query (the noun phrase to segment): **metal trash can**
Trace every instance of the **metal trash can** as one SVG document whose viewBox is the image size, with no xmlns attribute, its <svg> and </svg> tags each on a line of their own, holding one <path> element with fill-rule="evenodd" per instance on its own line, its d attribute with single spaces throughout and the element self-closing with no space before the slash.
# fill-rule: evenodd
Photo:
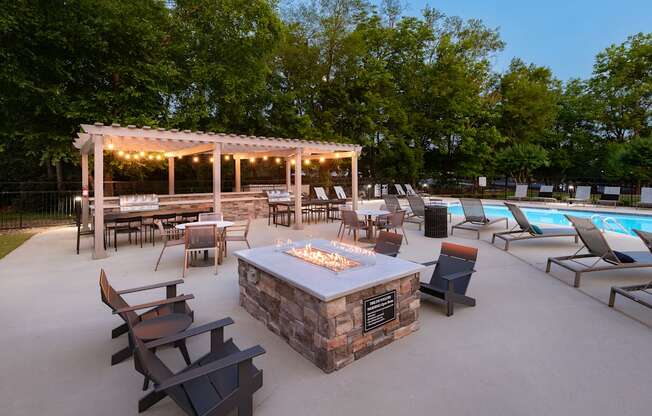
<svg viewBox="0 0 652 416">
<path fill-rule="evenodd" d="M 436 205 L 426 205 L 424 214 L 424 233 L 425 237 L 434 238 L 444 238 L 448 237 L 448 224 L 447 217 L 448 219 L 447 206 L 443 205 Z"/>
</svg>

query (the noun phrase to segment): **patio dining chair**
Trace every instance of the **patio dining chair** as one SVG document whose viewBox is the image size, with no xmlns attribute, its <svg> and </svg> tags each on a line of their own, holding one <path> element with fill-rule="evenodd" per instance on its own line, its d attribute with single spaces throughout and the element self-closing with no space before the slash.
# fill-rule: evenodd
<svg viewBox="0 0 652 416">
<path fill-rule="evenodd" d="M 429 282 L 421 282 L 419 290 L 423 293 L 443 300 L 447 316 L 453 315 L 454 311 L 454 303 L 458 303 L 470 306 L 475 306 L 476 302 L 474 298 L 465 296 L 473 273 L 477 258 L 478 249 L 446 242 L 442 242 L 440 255 L 438 260 L 425 263 L 421 263 L 425 266 L 430 266 L 435 265 L 435 269 Z"/>
<path fill-rule="evenodd" d="M 574 238 L 575 244 L 579 242 L 577 233 L 573 227 L 546 228 L 542 228 L 530 223 L 525 214 L 517 205 L 505 202 L 505 204 L 515 218 L 517 224 L 512 230 L 503 232 L 494 233 L 492 237 L 492 245 L 497 238 L 505 241 L 504 250 L 508 251 L 511 242 L 516 241 L 554 237 L 570 237 Z"/>
<path fill-rule="evenodd" d="M 566 215 L 567 219 L 572 223 L 584 245 L 571 256 L 551 257 L 547 260 L 546 272 L 549 273 L 553 263 L 574 273 L 574 287 L 580 287 L 580 281 L 582 274 L 591 272 L 608 271 L 637 268 L 647 268 L 652 267 L 652 252 L 648 251 L 617 251 L 612 249 L 602 233 L 590 219 Z M 638 237 L 647 245 L 645 238 L 639 232 Z M 592 264 L 586 264 L 578 260 L 591 260 Z M 585 254 L 579 254 L 584 249 L 589 252 Z"/>
<path fill-rule="evenodd" d="M 120 316 L 124 323 L 112 330 L 111 337 L 116 338 L 128 332 L 130 325 L 134 333 L 149 339 L 171 335 L 177 332 L 182 331 L 189 327 L 194 318 L 194 313 L 187 303 L 188 300 L 193 299 L 194 295 L 177 295 L 177 285 L 184 283 L 181 279 L 117 291 L 109 283 L 105 271 L 101 268 L 99 281 L 101 301 L 111 309 L 113 314 Z M 137 305 L 129 305 L 122 296 L 127 294 L 144 292 L 161 288 L 166 288 L 166 298 Z M 133 349 L 133 339 L 129 336 L 129 345 L 121 350 L 113 354 L 111 358 L 111 365 L 118 364 L 131 356 Z M 184 358 L 188 362 L 189 358 L 184 344 L 178 343 L 174 345 L 179 348 Z M 138 310 L 145 310 L 145 313 L 137 314 Z"/>
<path fill-rule="evenodd" d="M 465 219 L 459 223 L 452 226 L 451 229 L 451 235 L 453 234 L 455 229 L 460 229 L 477 232 L 477 239 L 480 239 L 480 232 L 486 228 L 501 221 L 505 221 L 506 225 L 506 230 L 509 226 L 509 222 L 507 217 L 499 217 L 491 218 L 486 216 L 482 202 L 480 199 L 472 199 L 460 198 L 460 202 L 462 206 Z"/>
<path fill-rule="evenodd" d="M 401 233 L 404 237 L 407 245 L 408 243 L 409 245 L 407 237 L 404 230 L 404 224 L 406 211 L 400 210 L 385 216 L 385 220 L 378 224 L 377 225 L 379 230 L 388 231 L 393 230 L 396 234 L 400 228 Z"/>
<path fill-rule="evenodd" d="M 140 236 L 140 246 L 142 249 L 143 243 L 143 224 L 142 217 L 138 216 L 134 217 L 122 218 L 118 218 L 114 220 L 114 224 L 108 227 L 113 231 L 115 252 L 117 251 L 118 243 L 118 235 L 123 234 L 127 234 L 130 245 L 132 241 L 132 233 L 136 242 L 138 242 Z"/>
<path fill-rule="evenodd" d="M 134 366 L 137 371 L 153 381 L 154 388 L 138 401 L 138 411 L 142 413 L 166 397 L 170 397 L 185 414 L 195 416 L 225 416 L 229 415 L 248 416 L 253 415 L 253 394 L 263 386 L 263 371 L 256 368 L 253 364 L 253 359 L 265 353 L 264 349 L 259 345 L 241 351 L 232 339 L 224 340 L 224 328 L 234 322 L 231 318 L 224 318 L 157 341 L 146 342 L 135 336 Z M 189 364 L 175 374 L 154 352 L 159 346 L 174 343 L 185 343 L 187 339 L 206 333 L 210 333 L 210 350 L 200 358 Z"/>
<path fill-rule="evenodd" d="M 379 231 L 376 242 L 373 251 L 377 253 L 393 257 L 396 257 L 399 253 L 402 243 L 403 235 L 386 231 Z"/>
<path fill-rule="evenodd" d="M 199 213 L 198 215 L 198 219 L 200 222 L 203 221 L 223 221 L 223 215 L 221 212 L 215 213 L 210 212 L 212 213 Z"/>
<path fill-rule="evenodd" d="M 340 241 L 343 239 L 345 233 L 348 228 L 349 234 L 353 231 L 354 242 L 357 242 L 358 238 L 358 232 L 363 230 L 367 230 L 368 226 L 366 222 L 359 219 L 355 211 L 351 210 L 342 210 L 341 212 L 342 218 L 338 234 Z"/>
<path fill-rule="evenodd" d="M 163 246 L 160 253 L 155 266 L 155 271 L 157 271 L 160 262 L 164 252 L 166 248 L 175 246 L 184 245 L 185 242 L 182 236 L 181 230 L 165 228 L 161 220 L 154 220 L 154 224 L 157 228 L 160 236 L 163 242 Z"/>
<path fill-rule="evenodd" d="M 227 251 L 227 246 L 228 242 L 243 242 L 246 244 L 247 248 L 251 248 L 250 244 L 248 241 L 248 235 L 250 227 L 251 222 L 251 218 L 248 218 L 246 221 L 238 223 L 232 226 L 226 227 L 224 231 L 224 254 L 226 257 Z"/>
<path fill-rule="evenodd" d="M 202 252 L 206 252 L 210 250 L 214 250 L 214 256 L 215 273 L 216 275 L 222 249 L 220 239 L 221 231 L 219 235 L 216 225 L 187 225 L 185 229 L 184 240 L 184 263 L 182 276 L 184 277 L 189 264 L 190 257 Z"/>
</svg>

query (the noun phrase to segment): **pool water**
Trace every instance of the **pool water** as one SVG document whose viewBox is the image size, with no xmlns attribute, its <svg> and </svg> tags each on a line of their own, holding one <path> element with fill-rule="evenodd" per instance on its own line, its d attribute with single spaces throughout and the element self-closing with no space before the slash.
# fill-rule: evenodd
<svg viewBox="0 0 652 416">
<path fill-rule="evenodd" d="M 565 210 L 538 208 L 522 208 L 529 221 L 534 224 L 538 224 L 562 226 L 570 226 L 570 222 L 566 219 L 565 214 L 571 215 L 584 218 L 589 218 L 593 217 L 593 222 L 601 229 L 626 234 L 635 235 L 632 230 L 636 229 L 644 231 L 652 232 L 652 216 L 629 214 L 622 214 L 611 212 L 582 211 L 578 210 Z M 513 221 L 513 217 L 505 205 L 484 205 L 485 213 L 488 217 L 505 216 Z M 463 211 L 461 205 L 457 204 L 449 205 L 449 211 L 454 215 L 463 216 Z M 605 218 L 610 216 L 625 229 L 615 226 L 613 222 L 609 220 L 609 224 L 605 228 L 605 224 L 599 217 Z"/>
</svg>

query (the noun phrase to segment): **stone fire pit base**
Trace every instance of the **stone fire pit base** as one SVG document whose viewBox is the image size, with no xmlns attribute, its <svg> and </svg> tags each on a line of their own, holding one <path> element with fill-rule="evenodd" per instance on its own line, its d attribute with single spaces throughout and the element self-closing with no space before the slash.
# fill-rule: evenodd
<svg viewBox="0 0 652 416">
<path fill-rule="evenodd" d="M 328 301 L 323 301 L 301 289 L 297 288 L 241 259 L 238 266 L 240 293 L 240 304 L 253 316 L 264 323 L 267 328 L 284 339 L 297 351 L 327 373 L 337 370 L 374 351 L 417 330 L 419 326 L 419 311 L 420 303 L 418 294 L 419 280 L 418 273 L 404 277 Z M 382 294 L 396 289 L 396 318 L 373 330 L 363 333 L 363 300 Z"/>
</svg>

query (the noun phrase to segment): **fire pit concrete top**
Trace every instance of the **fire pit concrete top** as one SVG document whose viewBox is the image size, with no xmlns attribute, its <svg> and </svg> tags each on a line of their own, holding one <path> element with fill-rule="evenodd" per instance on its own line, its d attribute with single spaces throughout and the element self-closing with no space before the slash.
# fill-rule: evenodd
<svg viewBox="0 0 652 416">
<path fill-rule="evenodd" d="M 372 262 L 368 262 L 361 266 L 337 273 L 323 267 L 285 253 L 288 247 L 279 247 L 273 245 L 234 252 L 235 256 L 280 279 L 311 294 L 321 300 L 328 301 L 387 282 L 419 272 L 426 268 L 422 265 L 409 261 L 379 254 L 375 254 Z M 327 240 L 307 240 L 291 243 L 295 247 L 303 247 L 309 244 L 316 248 L 333 249 L 342 253 Z M 352 252 L 351 259 L 357 259 L 361 258 Z"/>
</svg>

